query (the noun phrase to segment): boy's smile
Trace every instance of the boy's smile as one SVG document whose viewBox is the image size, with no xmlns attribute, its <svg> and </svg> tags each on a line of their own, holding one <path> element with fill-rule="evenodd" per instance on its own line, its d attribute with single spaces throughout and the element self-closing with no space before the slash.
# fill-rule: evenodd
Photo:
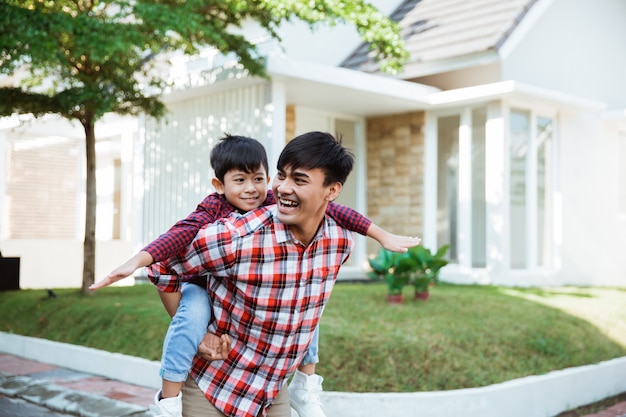
<svg viewBox="0 0 626 417">
<path fill-rule="evenodd" d="M 224 195 L 227 201 L 240 211 L 245 212 L 255 209 L 260 206 L 267 197 L 267 186 L 269 179 L 264 168 L 262 166 L 253 172 L 247 172 L 236 169 L 228 171 L 224 176 L 224 184 L 215 177 L 212 181 L 213 186 L 217 192 Z"/>
</svg>

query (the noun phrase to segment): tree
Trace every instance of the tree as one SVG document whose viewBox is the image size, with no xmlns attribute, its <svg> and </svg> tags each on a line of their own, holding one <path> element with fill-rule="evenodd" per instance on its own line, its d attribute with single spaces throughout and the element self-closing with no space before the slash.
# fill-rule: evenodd
<svg viewBox="0 0 626 417">
<path fill-rule="evenodd" d="M 254 45 L 233 30 L 250 20 L 256 21 L 274 38 L 280 41 L 278 30 L 281 23 L 295 19 L 309 23 L 313 29 L 319 24 L 351 23 L 355 26 L 361 38 L 370 44 L 372 52 L 387 72 L 397 72 L 408 56 L 395 23 L 383 16 L 377 9 L 361 0 L 192 0 L 1 0 L 0 5 L 0 74 L 15 76 L 25 74 L 18 85 L 0 88 L 0 117 L 15 114 L 31 114 L 37 117 L 52 113 L 81 123 L 85 133 L 86 159 L 86 214 L 82 292 L 87 294 L 89 285 L 94 282 L 96 205 L 95 142 L 94 125 L 106 113 L 129 115 L 145 114 L 160 118 L 166 111 L 159 94 L 166 85 L 155 66 L 176 51 L 191 55 L 206 47 L 213 47 L 222 54 L 234 54 L 250 74 L 265 76 L 262 59 Z"/>
</svg>

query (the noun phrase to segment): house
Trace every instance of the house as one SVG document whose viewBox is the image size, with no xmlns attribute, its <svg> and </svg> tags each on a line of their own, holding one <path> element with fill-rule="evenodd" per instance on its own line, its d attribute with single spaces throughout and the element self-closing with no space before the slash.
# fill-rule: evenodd
<svg viewBox="0 0 626 417">
<path fill-rule="evenodd" d="M 186 214 L 210 191 L 209 147 L 225 132 L 253 136 L 265 144 L 272 168 L 286 140 L 311 129 L 339 133 L 356 155 L 356 167 L 339 200 L 365 214 L 377 224 L 395 233 L 422 236 L 425 247 L 435 248 L 450 243 L 450 265 L 442 272 L 442 280 L 461 283 L 486 283 L 515 286 L 544 285 L 625 285 L 626 257 L 622 256 L 622 236 L 626 231 L 626 84 L 622 79 L 626 71 L 626 4 L 620 0 L 604 0 L 600 3 L 581 0 L 407 0 L 385 3 L 401 27 L 411 58 L 403 73 L 394 77 L 380 73 L 365 46 L 348 42 L 340 36 L 283 36 L 289 40 L 284 54 L 270 42 L 263 44 L 270 81 L 250 76 L 226 58 L 207 53 L 192 59 L 176 58 L 170 75 L 176 86 L 163 97 L 170 111 L 166 121 L 110 118 L 98 124 L 98 175 L 97 274 L 101 277 Z M 4 256 L 22 257 L 22 288 L 80 286 L 83 152 L 77 128 L 51 119 L 15 128 L 15 118 L 0 123 L 0 160 L 7 161 L 0 173 L 0 250 Z M 362 237 L 341 277 L 363 278 L 368 258 L 379 245 Z M 340 57 L 325 63 L 321 57 Z M 297 32 L 297 25 L 284 28 Z"/>
</svg>

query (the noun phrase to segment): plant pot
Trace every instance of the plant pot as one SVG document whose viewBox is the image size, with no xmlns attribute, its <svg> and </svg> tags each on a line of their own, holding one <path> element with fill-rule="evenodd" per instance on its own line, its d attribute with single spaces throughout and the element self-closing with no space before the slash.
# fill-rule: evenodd
<svg viewBox="0 0 626 417">
<path fill-rule="evenodd" d="M 387 297 L 387 303 L 390 304 L 402 304 L 403 302 L 403 295 L 401 294 L 388 294 Z"/>
<path fill-rule="evenodd" d="M 430 292 L 428 291 L 418 291 L 416 290 L 414 294 L 415 294 L 415 298 L 416 300 L 425 301 L 429 299 Z"/>
</svg>

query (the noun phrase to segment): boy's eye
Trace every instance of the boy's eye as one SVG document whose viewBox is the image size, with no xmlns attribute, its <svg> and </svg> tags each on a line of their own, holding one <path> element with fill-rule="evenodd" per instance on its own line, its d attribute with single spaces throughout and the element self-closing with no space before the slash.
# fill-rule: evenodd
<svg viewBox="0 0 626 417">
<path fill-rule="evenodd" d="M 260 183 L 264 182 L 264 178 L 262 177 L 258 177 L 254 179 L 254 181 Z"/>
</svg>

